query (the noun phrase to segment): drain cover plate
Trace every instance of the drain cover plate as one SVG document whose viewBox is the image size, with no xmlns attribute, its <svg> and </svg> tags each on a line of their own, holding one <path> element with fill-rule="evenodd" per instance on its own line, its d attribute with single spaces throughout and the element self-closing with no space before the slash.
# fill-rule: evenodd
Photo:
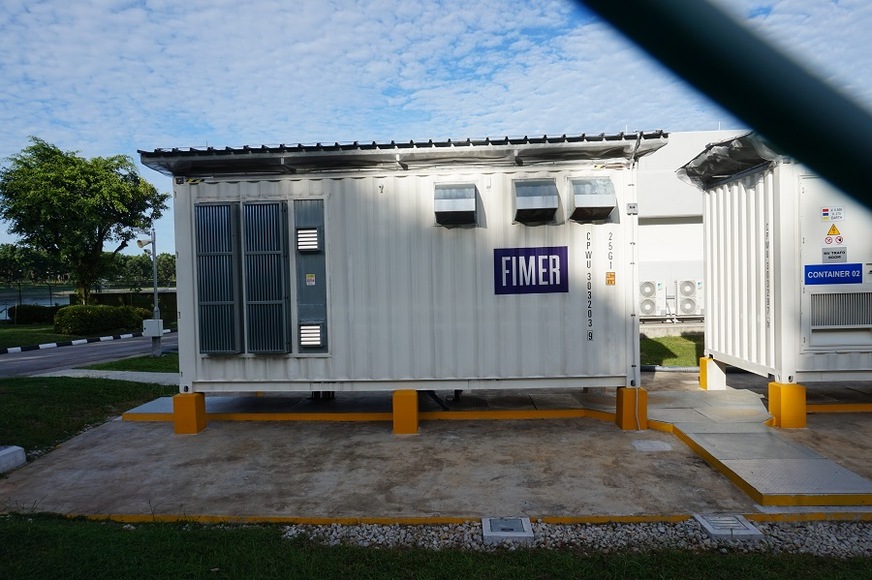
<svg viewBox="0 0 872 580">
<path fill-rule="evenodd" d="M 743 516 L 736 514 L 694 514 L 694 518 L 698 521 L 712 538 L 721 539 L 762 539 L 762 533 Z"/>
<path fill-rule="evenodd" d="M 507 517 L 505 518 L 482 518 L 482 526 L 483 540 L 485 544 L 496 544 L 508 541 L 526 544 L 533 544 L 533 536 L 532 527 L 529 518 L 521 517 Z"/>
</svg>

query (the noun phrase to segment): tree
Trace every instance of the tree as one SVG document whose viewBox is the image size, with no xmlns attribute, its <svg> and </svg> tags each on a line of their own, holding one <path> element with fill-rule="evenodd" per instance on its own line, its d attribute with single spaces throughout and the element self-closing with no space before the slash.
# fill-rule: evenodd
<svg viewBox="0 0 872 580">
<path fill-rule="evenodd" d="M 75 152 L 66 152 L 36 137 L 31 137 L 32 144 L 10 158 L 8 167 L 0 171 L 0 217 L 11 223 L 10 232 L 19 235 L 23 245 L 55 254 L 67 266 L 83 302 L 89 303 L 91 289 L 108 264 L 103 245 L 115 244 L 108 256 L 119 254 L 137 234 L 137 230 L 150 229 L 154 220 L 160 218 L 169 196 L 158 192 L 155 187 L 139 176 L 132 160 L 126 156 L 82 158 Z"/>
<path fill-rule="evenodd" d="M 176 258 L 175 254 L 166 253 L 162 253 L 158 255 L 157 265 L 158 267 L 158 281 L 160 286 L 169 287 L 175 287 L 176 283 Z"/>
<path fill-rule="evenodd" d="M 104 278 L 109 285 L 122 287 L 134 292 L 139 292 L 145 287 L 152 287 L 152 266 L 150 258 L 144 254 L 132 255 L 118 254 L 114 256 L 108 254 L 107 261 L 111 265 L 104 271 Z"/>
<path fill-rule="evenodd" d="M 11 284 L 19 282 L 25 279 L 24 268 L 22 262 L 19 247 L 13 244 L 0 244 L 0 281 L 6 284 Z"/>
<path fill-rule="evenodd" d="M 41 283 L 54 282 L 62 278 L 64 273 L 64 268 L 54 257 L 44 251 L 20 246 L 13 244 L 0 244 L 0 281 L 6 284 L 29 283 Z"/>
</svg>

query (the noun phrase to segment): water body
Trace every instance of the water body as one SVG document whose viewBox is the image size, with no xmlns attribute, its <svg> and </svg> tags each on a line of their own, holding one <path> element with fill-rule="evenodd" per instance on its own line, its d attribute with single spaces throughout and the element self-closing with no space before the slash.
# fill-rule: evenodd
<svg viewBox="0 0 872 580">
<path fill-rule="evenodd" d="M 69 295 L 74 293 L 74 287 L 69 285 L 42 284 L 44 285 L 22 285 L 19 289 L 18 285 L 7 286 L 0 286 L 0 320 L 8 320 L 8 308 L 20 304 L 29 304 L 45 306 L 64 305 L 69 305 Z"/>
</svg>

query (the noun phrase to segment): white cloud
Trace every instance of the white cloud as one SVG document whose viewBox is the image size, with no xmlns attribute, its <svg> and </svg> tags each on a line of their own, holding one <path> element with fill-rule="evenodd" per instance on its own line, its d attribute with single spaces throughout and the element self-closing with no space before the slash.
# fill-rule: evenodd
<svg viewBox="0 0 872 580">
<path fill-rule="evenodd" d="M 4 0 L 0 7 L 0 159 L 26 147 L 29 134 L 89 156 L 123 154 L 156 147 L 367 140 L 409 140 L 664 129 L 672 131 L 735 127 L 739 123 L 571 1 L 511 1 L 301 0 L 290 4 L 277 0 L 233 0 L 24 1 Z M 868 107 L 872 102 L 872 60 L 868 52 L 867 31 L 872 23 L 872 5 L 865 0 L 783 0 L 779 1 L 717 0 L 720 4 Z M 144 175 L 163 190 L 170 190 L 169 179 L 145 170 Z M 163 238 L 172 236 L 168 218 L 162 223 Z"/>
</svg>

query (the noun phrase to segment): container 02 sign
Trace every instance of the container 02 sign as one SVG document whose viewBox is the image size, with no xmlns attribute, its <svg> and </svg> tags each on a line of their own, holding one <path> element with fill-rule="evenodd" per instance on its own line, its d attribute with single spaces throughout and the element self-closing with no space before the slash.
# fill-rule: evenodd
<svg viewBox="0 0 872 580">
<path fill-rule="evenodd" d="M 806 285 L 856 284 L 862 283 L 862 264 L 858 263 L 847 263 L 843 264 L 825 264 L 805 265 L 804 270 L 804 281 Z"/>
<path fill-rule="evenodd" d="M 495 294 L 522 294 L 568 292 L 568 248 L 565 246 L 555 247 L 521 248 L 502 248 L 494 249 L 494 272 Z"/>
</svg>

